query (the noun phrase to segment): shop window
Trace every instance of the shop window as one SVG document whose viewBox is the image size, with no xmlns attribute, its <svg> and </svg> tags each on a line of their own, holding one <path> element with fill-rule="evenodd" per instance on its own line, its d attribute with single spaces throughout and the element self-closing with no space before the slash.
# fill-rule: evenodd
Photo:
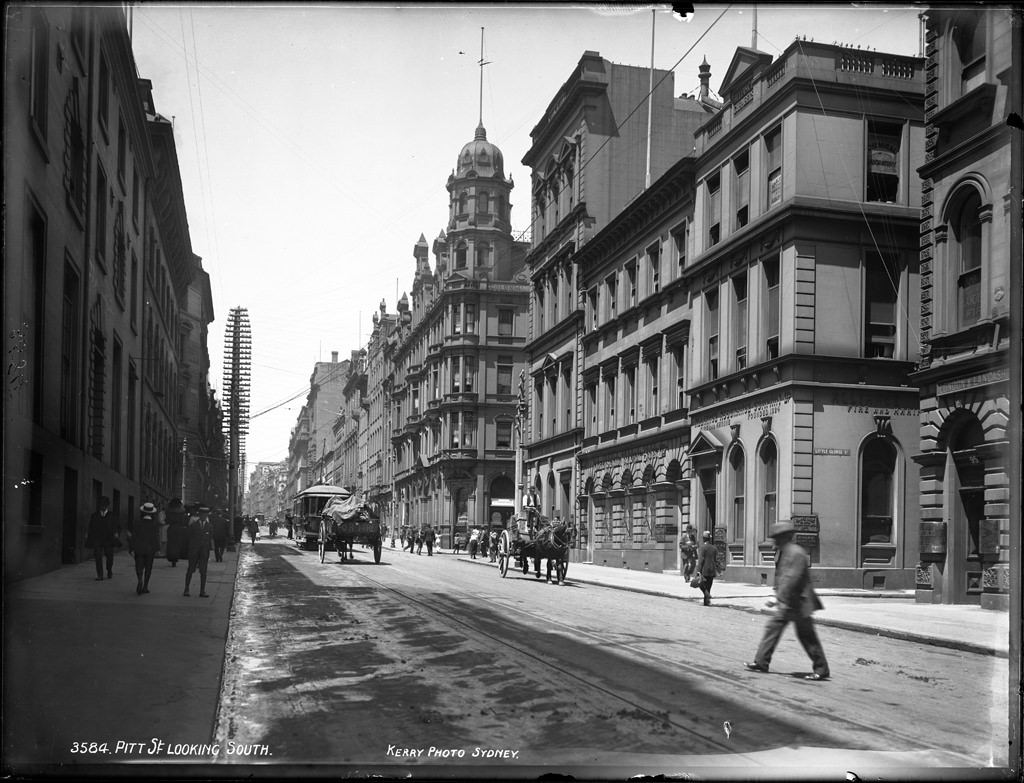
<svg viewBox="0 0 1024 783">
<path fill-rule="evenodd" d="M 976 324 L 981 315 L 982 230 L 979 213 L 981 205 L 980 198 L 976 191 L 972 191 L 971 195 L 965 199 L 953 222 L 953 243 L 950 250 L 957 266 L 957 305 L 958 327 L 962 329 Z"/>
<path fill-rule="evenodd" d="M 897 124 L 870 121 L 868 125 L 867 148 L 866 201 L 873 202 L 897 203 L 899 197 L 902 127 Z"/>
<path fill-rule="evenodd" d="M 733 306 L 732 340 L 734 349 L 735 368 L 742 371 L 747 365 L 747 277 L 745 272 L 732 278 Z"/>
<path fill-rule="evenodd" d="M 778 520 L 778 471 L 777 448 L 773 440 L 768 439 L 763 442 L 759 450 L 759 455 L 761 479 L 761 511 L 764 528 L 762 534 L 766 541 L 768 532 Z"/>
<path fill-rule="evenodd" d="M 780 313 L 780 264 L 778 256 L 763 261 L 763 267 L 766 298 L 764 312 L 765 355 L 767 361 L 779 357 Z"/>
<path fill-rule="evenodd" d="M 891 442 L 884 438 L 874 438 L 865 447 L 861 456 L 861 530 L 860 539 L 861 545 L 885 543 L 889 544 L 893 543 L 894 490 L 895 485 L 894 480 L 897 457 L 896 449 Z"/>
<path fill-rule="evenodd" d="M 708 231 L 707 242 L 708 248 L 718 244 L 721 239 L 721 179 L 720 174 L 715 174 L 707 179 L 707 198 L 706 202 Z"/>
<path fill-rule="evenodd" d="M 730 524 L 733 541 L 743 541 L 745 533 L 745 511 L 744 507 L 745 493 L 745 458 L 743 449 L 737 444 L 731 451 L 729 456 L 730 484 L 732 503 Z"/>
<path fill-rule="evenodd" d="M 734 228 L 738 229 L 746 225 L 749 221 L 749 196 L 750 188 L 749 165 L 749 152 L 745 150 L 733 160 L 733 206 L 735 211 Z"/>
<path fill-rule="evenodd" d="M 782 202 L 782 168 L 781 127 L 777 127 L 765 134 L 764 139 L 765 180 L 766 184 L 766 203 L 768 210 Z"/>
<path fill-rule="evenodd" d="M 718 291 L 707 291 L 705 295 L 705 331 L 707 343 L 707 380 L 717 379 L 719 375 L 719 318 Z"/>
<path fill-rule="evenodd" d="M 865 358 L 893 358 L 895 351 L 897 324 L 897 307 L 900 276 L 899 267 L 894 258 L 884 256 L 870 251 L 865 257 Z"/>
</svg>

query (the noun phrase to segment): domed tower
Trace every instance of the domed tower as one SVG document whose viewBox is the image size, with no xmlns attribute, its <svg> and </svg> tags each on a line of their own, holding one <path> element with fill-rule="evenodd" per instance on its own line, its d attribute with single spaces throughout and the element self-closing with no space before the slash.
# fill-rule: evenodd
<svg viewBox="0 0 1024 783">
<path fill-rule="evenodd" d="M 510 216 L 510 194 L 514 185 L 511 178 L 506 178 L 502 151 L 487 139 L 486 131 L 481 122 L 476 129 L 474 139 L 462 147 L 455 168 L 447 181 L 450 203 L 447 243 L 449 254 L 449 273 L 458 273 L 466 276 L 506 280 L 511 278 L 512 240 Z"/>
</svg>

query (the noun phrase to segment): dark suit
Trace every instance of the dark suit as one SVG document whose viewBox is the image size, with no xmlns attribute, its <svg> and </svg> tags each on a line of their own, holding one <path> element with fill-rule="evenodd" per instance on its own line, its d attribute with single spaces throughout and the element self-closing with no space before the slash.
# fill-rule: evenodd
<svg viewBox="0 0 1024 783">
<path fill-rule="evenodd" d="M 814 672 L 822 677 L 829 677 L 830 671 L 824 652 L 816 633 L 812 613 L 823 607 L 811 584 L 809 558 L 806 551 L 790 539 L 779 548 L 776 565 L 775 588 L 778 605 L 768 621 L 754 661 L 758 665 L 768 670 L 774 651 L 788 622 L 793 622 L 798 639 L 812 661 Z"/>
<path fill-rule="evenodd" d="M 131 542 L 134 553 L 137 578 L 137 593 L 149 592 L 148 587 L 152 571 L 155 556 L 159 550 L 159 525 L 154 517 L 146 515 L 134 523 Z"/>
<path fill-rule="evenodd" d="M 700 588 L 704 596 L 703 602 L 705 606 L 710 605 L 711 599 L 711 590 L 717 571 L 716 564 L 717 548 L 710 542 L 705 542 L 699 548 L 697 554 L 697 571 L 702 577 Z"/>
<path fill-rule="evenodd" d="M 198 568 L 201 580 L 200 595 L 205 597 L 209 556 L 211 548 L 213 529 L 208 517 L 200 517 L 190 522 L 188 529 L 188 568 L 186 573 L 185 594 L 188 594 L 192 575 Z"/>
<path fill-rule="evenodd" d="M 114 513 L 108 510 L 105 515 L 98 511 L 94 512 L 90 517 L 85 546 L 93 549 L 97 575 L 98 580 L 103 578 L 103 561 L 105 558 L 107 578 L 112 578 L 112 572 L 114 544 L 119 532 L 119 524 Z"/>
<path fill-rule="evenodd" d="M 230 526 L 227 518 L 219 514 L 214 517 L 213 523 L 213 540 L 215 558 L 217 562 L 223 561 L 223 556 L 230 533 Z"/>
</svg>

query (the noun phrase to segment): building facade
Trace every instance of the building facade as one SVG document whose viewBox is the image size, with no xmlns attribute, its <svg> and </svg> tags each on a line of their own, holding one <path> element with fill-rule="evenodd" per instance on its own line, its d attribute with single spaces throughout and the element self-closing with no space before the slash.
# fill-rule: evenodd
<svg viewBox="0 0 1024 783">
<path fill-rule="evenodd" d="M 1021 247 L 1012 243 L 1015 195 L 1021 184 L 1011 179 L 1011 135 L 1017 133 L 1005 119 L 1020 108 L 1020 95 L 1012 95 L 1011 76 L 1022 64 L 1014 61 L 1011 42 L 1014 10 L 1006 8 L 938 8 L 926 12 L 927 156 L 919 171 L 922 178 L 924 210 L 921 226 L 922 300 L 920 314 L 922 361 L 913 383 L 920 386 L 920 557 L 916 584 L 918 601 L 942 603 L 977 603 L 988 609 L 1008 609 L 1010 586 L 1010 500 L 1008 454 L 1012 411 L 1009 400 L 1011 317 L 1021 318 L 1010 310 L 1010 264 L 1020 262 Z"/>
<path fill-rule="evenodd" d="M 130 523 L 144 500 L 163 501 L 178 494 L 181 481 L 179 357 L 179 316 L 194 269 L 173 145 L 154 109 L 150 83 L 137 78 L 124 9 L 119 7 L 21 6 L 12 9 L 5 40 L 8 65 L 5 76 L 5 349 L 9 371 L 5 404 L 4 459 L 5 578 L 21 578 L 79 560 L 89 515 L 101 496 L 108 496 L 122 523 Z"/>
<path fill-rule="evenodd" d="M 395 523 L 396 518 L 393 497 L 394 453 L 392 447 L 391 386 L 394 378 L 390 370 L 390 359 L 397 316 L 386 312 L 386 303 L 382 300 L 378 311 L 373 314 L 373 329 L 366 350 L 367 401 L 365 434 L 366 444 L 366 457 L 363 464 L 366 499 L 379 512 L 382 526 L 392 540 L 397 539 L 399 531 Z"/>
<path fill-rule="evenodd" d="M 689 463 L 691 519 L 697 529 L 712 532 L 731 580 L 765 584 L 773 579 L 774 551 L 767 532 L 776 521 L 792 520 L 823 585 L 865 588 L 911 588 L 918 550 L 917 472 L 911 459 L 917 443 L 917 389 L 909 377 L 920 356 L 917 313 L 920 306 L 918 242 L 920 191 L 917 169 L 924 157 L 923 60 L 796 40 L 778 58 L 747 47 L 738 48 L 722 83 L 723 109 L 699 129 L 692 249 L 684 270 L 692 295 Z"/>
<path fill-rule="evenodd" d="M 431 523 L 441 535 L 441 546 L 449 546 L 454 535 L 473 527 L 506 524 L 514 509 L 515 465 L 512 436 L 517 398 L 513 380 L 523 368 L 529 286 L 524 271 L 525 244 L 512 239 L 510 218 L 512 181 L 505 176 L 502 152 L 488 140 L 481 122 L 472 141 L 463 146 L 447 185 L 450 205 L 447 233 L 442 232 L 430 247 L 422 235 L 414 247 L 415 269 L 411 301 L 405 296 L 399 301 L 395 346 L 391 354 L 392 445 L 395 457 L 394 496 L 401 525 L 414 530 Z"/>
<path fill-rule="evenodd" d="M 592 508 L 577 462 L 586 432 L 582 377 L 583 365 L 584 306 L 577 253 L 648 185 L 650 177 L 657 178 L 692 148 L 693 133 L 712 106 L 699 98 L 675 97 L 672 73 L 611 63 L 589 50 L 551 101 L 542 119 L 531 132 L 532 145 L 522 162 L 532 169 L 532 244 L 527 260 L 531 276 L 530 325 L 524 488 L 545 517 L 562 519 L 577 529 L 575 558 L 591 558 L 595 541 Z M 654 79 L 649 130 L 646 112 L 634 110 L 643 105 Z M 603 266 L 606 258 L 591 262 Z"/>
</svg>

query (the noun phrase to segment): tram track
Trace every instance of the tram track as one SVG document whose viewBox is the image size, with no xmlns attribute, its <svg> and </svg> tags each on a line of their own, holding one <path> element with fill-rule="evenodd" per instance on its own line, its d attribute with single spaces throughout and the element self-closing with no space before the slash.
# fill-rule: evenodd
<svg viewBox="0 0 1024 783">
<path fill-rule="evenodd" d="M 732 754 L 737 752 L 737 746 L 726 735 L 721 739 L 709 734 L 708 725 L 702 722 L 699 729 L 675 718 L 667 711 L 608 687 L 594 677 L 586 676 L 561 663 L 539 654 L 529 646 L 482 627 L 478 618 L 469 620 L 419 595 L 414 588 L 399 587 L 372 576 L 358 567 L 345 571 L 349 576 L 424 612 L 446 626 L 473 639 L 483 638 L 504 653 L 527 659 L 558 679 L 569 680 L 621 705 L 629 712 L 638 713 L 684 735 L 713 752 Z M 736 691 L 739 678 L 714 671 L 705 666 L 651 651 L 613 636 L 567 624 L 521 606 L 494 593 L 484 594 L 446 583 L 445 595 L 449 598 L 469 604 L 483 600 L 501 612 L 513 612 L 529 626 L 551 631 L 566 638 L 577 640 L 581 637 L 606 650 L 613 650 L 634 660 L 641 659 L 673 671 L 680 672 L 704 685 L 711 684 L 727 693 Z M 850 736 L 853 728 L 867 737 L 885 736 L 890 744 L 903 746 L 899 750 L 931 751 L 935 748 L 907 732 L 846 716 L 840 718 L 834 710 L 814 706 L 807 701 L 777 688 L 765 688 L 759 683 L 759 698 L 773 706 L 773 713 L 781 706 L 811 723 L 835 725 L 843 736 Z M 977 760 L 956 751 L 945 751 L 969 765 L 977 764 Z M 410 572 L 411 577 L 423 580 L 426 589 L 436 590 L 436 583 Z M 865 749 L 877 749 L 877 744 L 865 742 Z M 822 687 L 801 683 L 798 687 Z"/>
</svg>

